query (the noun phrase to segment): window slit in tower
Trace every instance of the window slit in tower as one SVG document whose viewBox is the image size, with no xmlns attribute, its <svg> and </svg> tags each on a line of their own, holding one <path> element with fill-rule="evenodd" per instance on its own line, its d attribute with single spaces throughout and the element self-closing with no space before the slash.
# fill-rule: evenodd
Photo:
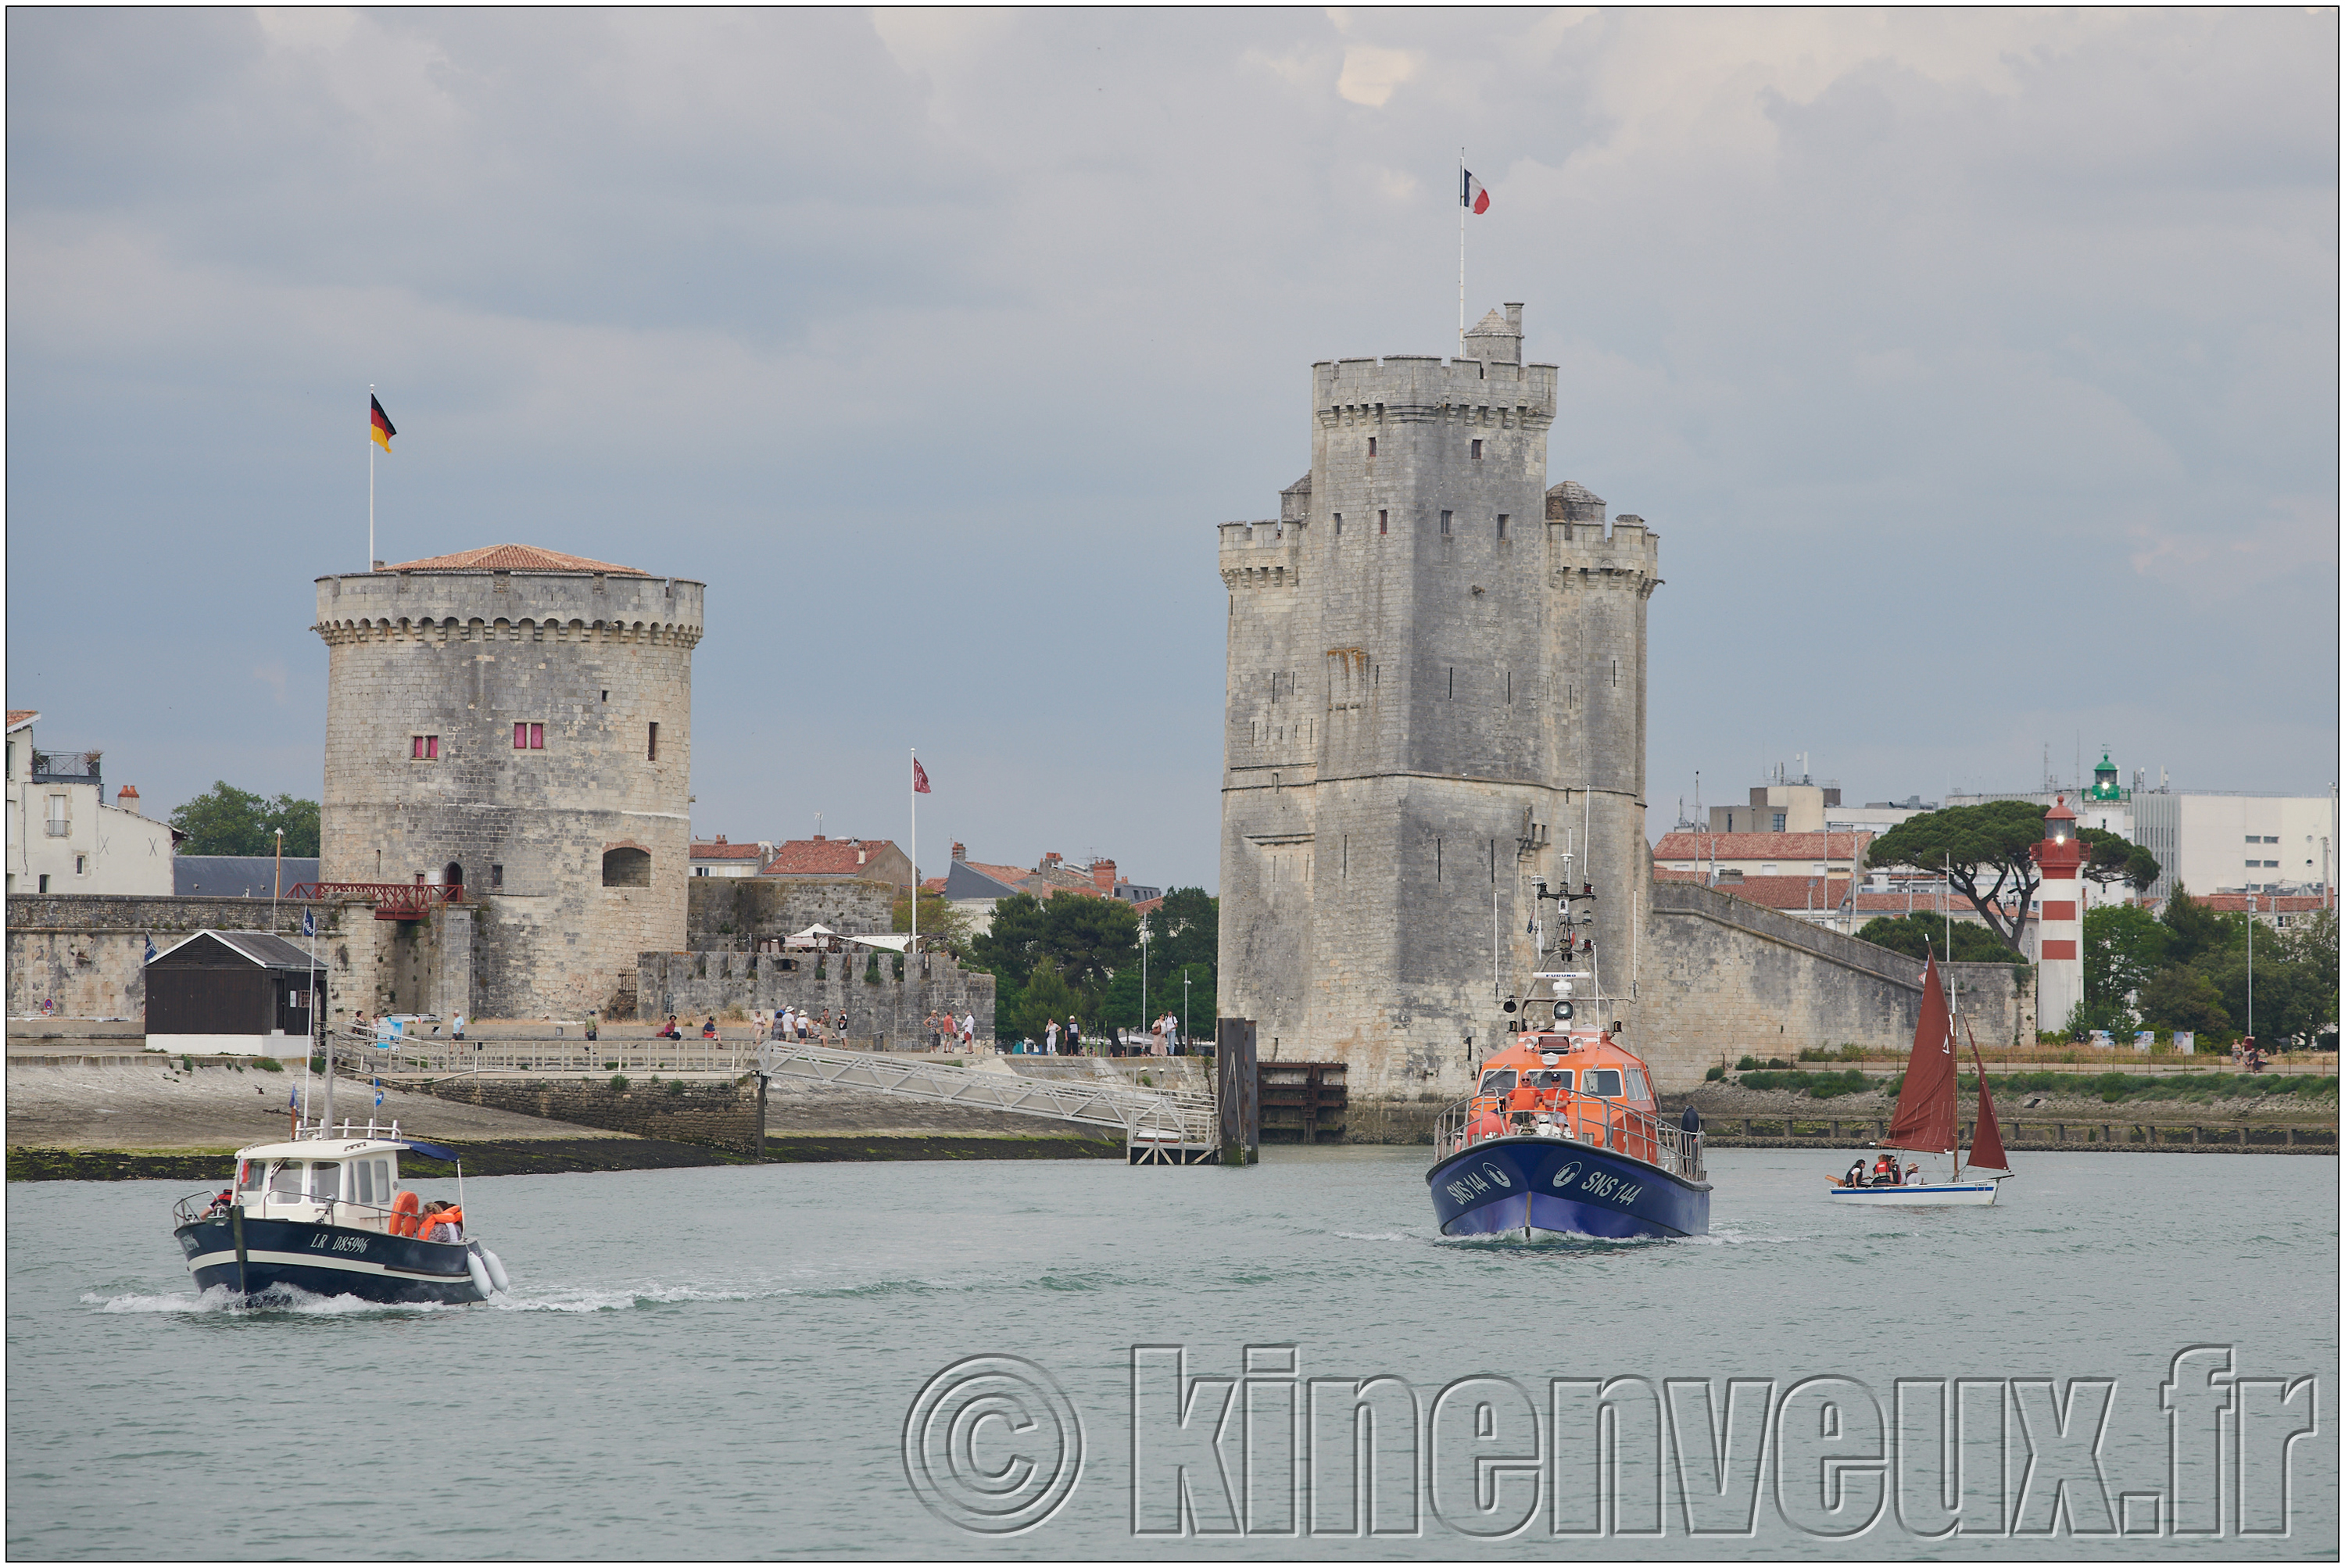
<svg viewBox="0 0 2345 1568">
<path fill-rule="evenodd" d="M 1436 840 L 1436 882 L 1442 880 L 1442 840 L 1437 836 Z"/>
<path fill-rule="evenodd" d="M 1454 699 L 1455 692 L 1455 677 L 1454 667 L 1447 667 L 1448 689 L 1447 694 L 1448 697 Z"/>
<path fill-rule="evenodd" d="M 1496 879 L 1495 873 L 1496 866 L 1495 849 L 1496 841 L 1494 838 L 1489 842 L 1489 873 L 1491 881 L 1494 886 Z"/>
</svg>

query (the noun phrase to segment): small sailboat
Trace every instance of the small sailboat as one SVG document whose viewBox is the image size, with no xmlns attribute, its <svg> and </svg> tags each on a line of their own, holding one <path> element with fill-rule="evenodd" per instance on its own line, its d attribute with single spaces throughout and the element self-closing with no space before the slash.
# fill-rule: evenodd
<svg viewBox="0 0 2345 1568">
<path fill-rule="evenodd" d="M 1954 1023 L 1933 955 L 1925 962 L 1924 999 L 1903 1086 L 1883 1147 L 1954 1159 L 1950 1179 L 1933 1182 L 1918 1170 L 1899 1172 L 1893 1157 L 1886 1160 L 1887 1171 L 1868 1183 L 1853 1170 L 1849 1177 L 1832 1177 L 1829 1198 L 1837 1205 L 1869 1207 L 1952 1207 L 1993 1205 L 2001 1181 L 2012 1174 L 1995 1120 L 1988 1082 L 1974 1039 L 1972 1046 L 1978 1080 L 1978 1109 L 1968 1162 L 1959 1155 L 1956 1119 L 1958 1059 L 1955 1053 Z M 1982 1178 L 1966 1176 L 1966 1169 L 1995 1173 Z"/>
</svg>

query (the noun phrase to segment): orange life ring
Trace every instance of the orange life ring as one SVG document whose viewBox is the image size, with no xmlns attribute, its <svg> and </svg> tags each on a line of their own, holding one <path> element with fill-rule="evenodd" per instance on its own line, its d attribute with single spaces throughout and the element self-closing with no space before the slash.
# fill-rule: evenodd
<svg viewBox="0 0 2345 1568">
<path fill-rule="evenodd" d="M 391 1211 L 387 1222 L 388 1234 L 396 1237 L 407 1237 L 414 1234 L 416 1218 L 421 1207 L 421 1197 L 412 1190 L 399 1192 L 393 1200 Z"/>
</svg>

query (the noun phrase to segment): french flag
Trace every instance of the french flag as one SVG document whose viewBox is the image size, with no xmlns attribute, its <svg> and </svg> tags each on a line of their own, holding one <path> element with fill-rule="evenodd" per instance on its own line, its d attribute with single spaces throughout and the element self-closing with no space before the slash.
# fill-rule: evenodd
<svg viewBox="0 0 2345 1568">
<path fill-rule="evenodd" d="M 1468 171 L 1461 169 L 1461 204 L 1477 215 L 1487 213 L 1490 205 L 1490 199 L 1487 189 L 1480 181 Z"/>
</svg>

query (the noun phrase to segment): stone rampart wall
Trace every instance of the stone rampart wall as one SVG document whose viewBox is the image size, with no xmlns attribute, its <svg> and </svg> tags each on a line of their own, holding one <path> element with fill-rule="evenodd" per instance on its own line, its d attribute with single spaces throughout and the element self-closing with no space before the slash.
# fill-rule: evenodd
<svg viewBox="0 0 2345 1568">
<path fill-rule="evenodd" d="M 319 912 L 318 952 L 329 966 L 329 1008 L 339 1017 L 363 1004 L 365 977 L 382 972 L 394 922 L 376 922 L 368 905 L 348 903 L 299 904 L 269 899 L 68 894 L 15 898 L 9 901 L 6 942 L 6 1008 L 12 1017 L 37 1013 L 44 999 L 55 1000 L 59 1016 L 144 1019 L 144 949 L 151 937 L 158 954 L 199 930 L 273 931 L 299 943 L 302 911 L 314 906 Z"/>
<path fill-rule="evenodd" d="M 1748 1054 L 1796 1061 L 1799 1050 L 1853 1044 L 1895 1052 L 1910 1045 L 1919 1014 L 1923 964 L 1886 950 L 1694 883 L 1667 882 L 1652 886 L 1650 927 L 1642 938 L 1638 977 L 1638 1026 L 1627 1043 L 1652 1065 L 1659 1086 L 1676 1091 L 1694 1086 L 1710 1066 Z M 2033 1038 L 2027 993 L 2010 964 L 1954 962 L 1941 969 L 1981 1044 L 1989 1046 Z"/>
<path fill-rule="evenodd" d="M 845 953 L 773 955 L 726 951 L 643 954 L 638 963 L 642 1016 L 658 1020 L 672 1013 L 690 1022 L 733 1009 L 774 1011 L 791 1006 L 831 1014 L 845 1009 L 849 1037 L 882 1036 L 891 1044 L 907 1044 L 920 1036 L 922 1021 L 933 1010 L 976 1013 L 978 1039 L 990 1041 L 994 1026 L 996 982 L 990 974 L 961 971 L 945 953 L 925 954 L 930 972 L 923 978 L 914 960 L 907 960 L 905 978 L 896 977 L 897 954 L 877 952 L 877 981 L 871 980 L 873 950 L 850 950 Z"/>
<path fill-rule="evenodd" d="M 786 936 L 817 923 L 844 933 L 861 934 L 889 931 L 896 888 L 882 881 L 857 877 L 799 881 L 777 879 L 707 877 L 689 879 L 686 923 L 687 947 L 695 952 L 723 951 L 749 952 L 755 941 Z"/>
<path fill-rule="evenodd" d="M 657 1139 L 716 1147 L 754 1159 L 761 1154 L 764 1122 L 763 1080 L 752 1073 L 736 1080 L 703 1081 L 631 1079 L 624 1089 L 614 1087 L 611 1077 L 538 1078 L 467 1075 L 447 1077 L 421 1086 L 422 1091 L 442 1099 Z"/>
</svg>

